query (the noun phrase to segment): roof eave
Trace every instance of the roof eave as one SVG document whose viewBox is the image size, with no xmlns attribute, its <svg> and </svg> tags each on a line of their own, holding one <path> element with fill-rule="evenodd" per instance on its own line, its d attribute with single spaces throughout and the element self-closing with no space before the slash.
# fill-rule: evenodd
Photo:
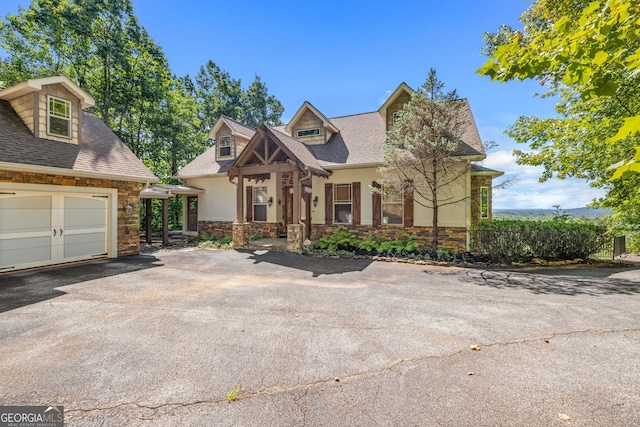
<svg viewBox="0 0 640 427">
<path fill-rule="evenodd" d="M 30 79 L 4 89 L 0 90 L 0 99 L 8 101 L 32 92 L 41 91 L 43 85 L 61 84 L 68 90 L 80 99 L 81 105 L 83 109 L 91 107 L 95 105 L 95 99 L 89 94 L 72 81 L 65 76 L 60 75 L 43 78 Z"/>
<path fill-rule="evenodd" d="M 75 170 L 71 169 L 25 164 L 5 162 L 0 162 L 0 170 L 7 170 L 17 172 L 25 172 L 47 174 L 57 175 L 76 176 L 86 178 L 111 179 L 118 181 L 125 181 L 145 183 L 153 183 L 158 182 L 158 178 L 154 176 L 150 177 L 135 176 L 109 173 L 101 173 L 90 171 Z"/>
</svg>

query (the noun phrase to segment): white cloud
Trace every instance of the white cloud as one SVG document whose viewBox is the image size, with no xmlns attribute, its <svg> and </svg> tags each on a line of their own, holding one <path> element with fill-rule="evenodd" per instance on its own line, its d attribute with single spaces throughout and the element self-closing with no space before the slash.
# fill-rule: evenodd
<svg viewBox="0 0 640 427">
<path fill-rule="evenodd" d="M 506 178 L 518 178 L 518 182 L 504 189 L 495 191 L 493 195 L 493 207 L 497 209 L 548 209 L 558 204 L 565 209 L 583 207 L 595 199 L 605 196 L 605 190 L 590 187 L 585 180 L 571 179 L 562 180 L 554 178 L 542 183 L 538 181 L 544 169 L 540 167 L 517 165 L 510 151 L 501 150 L 488 154 L 487 159 L 482 163 L 486 167 L 505 172 L 503 176 L 496 179 L 493 183 L 498 183 Z"/>
</svg>

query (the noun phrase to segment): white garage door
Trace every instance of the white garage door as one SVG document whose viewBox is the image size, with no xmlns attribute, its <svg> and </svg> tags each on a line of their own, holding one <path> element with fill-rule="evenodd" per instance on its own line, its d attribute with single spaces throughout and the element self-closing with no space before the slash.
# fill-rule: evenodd
<svg viewBox="0 0 640 427">
<path fill-rule="evenodd" d="M 107 255 L 108 233 L 108 218 L 109 196 L 100 194 L 82 194 L 55 192 L 1 191 L 0 196 L 0 272 L 99 257 Z"/>
</svg>

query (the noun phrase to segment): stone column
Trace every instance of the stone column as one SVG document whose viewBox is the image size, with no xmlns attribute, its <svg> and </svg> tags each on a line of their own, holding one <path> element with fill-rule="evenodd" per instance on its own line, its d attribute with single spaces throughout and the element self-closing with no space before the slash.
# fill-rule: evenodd
<svg viewBox="0 0 640 427">
<path fill-rule="evenodd" d="M 304 238 L 304 229 L 303 225 L 299 224 L 287 224 L 287 251 L 297 253 L 302 251 Z"/>
<path fill-rule="evenodd" d="M 249 244 L 249 240 L 251 233 L 251 223 L 240 223 L 234 222 L 233 225 L 232 235 L 233 239 L 233 245 L 235 249 L 242 249 L 247 248 Z"/>
</svg>

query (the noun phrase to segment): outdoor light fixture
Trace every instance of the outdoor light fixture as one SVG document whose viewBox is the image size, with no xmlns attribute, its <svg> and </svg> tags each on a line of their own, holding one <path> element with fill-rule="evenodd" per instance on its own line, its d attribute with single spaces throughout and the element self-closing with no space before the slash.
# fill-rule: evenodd
<svg viewBox="0 0 640 427">
<path fill-rule="evenodd" d="M 273 197 L 269 197 L 268 202 L 268 206 L 271 207 L 273 203 Z"/>
<path fill-rule="evenodd" d="M 279 198 L 277 202 L 279 206 L 282 204 L 281 198 L 280 200 Z"/>
<path fill-rule="evenodd" d="M 313 199 L 313 206 L 316 207 L 317 207 L 318 203 L 318 196 L 316 195 Z"/>
<path fill-rule="evenodd" d="M 131 215 L 133 211 L 133 207 L 129 202 L 125 202 L 125 211 L 127 215 Z"/>
</svg>

